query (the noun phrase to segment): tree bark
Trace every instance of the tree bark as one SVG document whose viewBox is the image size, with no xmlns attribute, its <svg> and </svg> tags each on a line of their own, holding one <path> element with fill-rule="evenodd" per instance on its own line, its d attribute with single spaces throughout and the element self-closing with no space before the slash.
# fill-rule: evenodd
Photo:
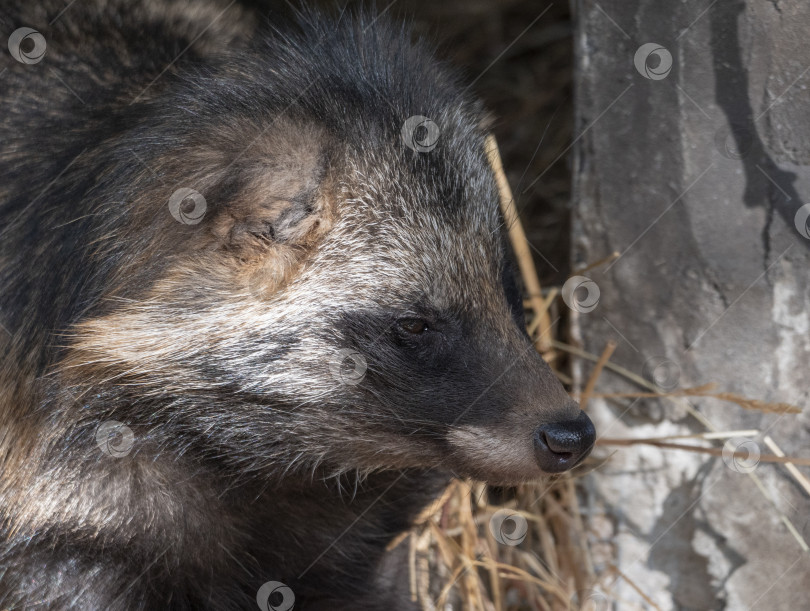
<svg viewBox="0 0 810 611">
<path fill-rule="evenodd" d="M 810 3 L 798 1 L 687 0 L 683 2 L 599 0 L 576 0 L 575 50 L 577 58 L 574 176 L 573 270 L 618 251 L 618 259 L 584 274 L 599 288 L 598 305 L 590 311 L 574 312 L 574 337 L 589 351 L 598 355 L 610 339 L 619 344 L 611 360 L 668 391 L 715 382 L 719 390 L 768 401 L 807 407 L 810 354 L 810 233 L 807 221 L 810 198 L 810 84 Z M 612 562 L 663 609 L 802 609 L 810 597 L 810 498 L 799 479 L 782 464 L 756 463 L 755 452 L 774 453 L 765 435 L 789 455 L 810 457 L 810 420 L 806 409 L 799 415 L 762 414 L 711 397 L 670 400 L 595 399 L 587 407 L 602 437 L 642 437 L 751 429 L 761 432 L 729 443 L 727 449 L 753 450 L 751 461 L 645 446 L 598 449 L 601 456 L 616 452 L 604 466 L 588 476 L 597 523 L 609 530 L 611 543 L 602 567 Z M 605 580 L 620 599 L 641 608 L 643 599 L 623 580 Z M 606 370 L 596 388 L 598 393 L 627 391 L 632 385 Z M 591 367 L 578 361 L 575 378 L 583 388 Z M 806 478 L 810 468 L 797 467 Z"/>
</svg>

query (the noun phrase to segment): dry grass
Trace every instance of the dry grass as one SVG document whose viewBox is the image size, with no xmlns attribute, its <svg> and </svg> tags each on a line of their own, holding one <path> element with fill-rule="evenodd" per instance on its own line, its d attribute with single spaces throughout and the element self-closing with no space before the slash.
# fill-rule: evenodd
<svg viewBox="0 0 810 611">
<path fill-rule="evenodd" d="M 544 484 L 527 484 L 514 490 L 514 497 L 498 505 L 491 503 L 491 493 L 484 484 L 461 481 L 453 482 L 443 497 L 399 545 L 410 545 L 412 598 L 427 610 L 452 608 L 497 610 L 518 609 L 562 609 L 577 608 L 576 592 L 586 592 L 594 580 L 584 528 L 578 506 L 573 478 L 565 476 Z M 496 540 L 489 526 L 495 512 L 503 508 L 523 518 L 528 529 L 520 545 L 506 545 Z"/>
</svg>

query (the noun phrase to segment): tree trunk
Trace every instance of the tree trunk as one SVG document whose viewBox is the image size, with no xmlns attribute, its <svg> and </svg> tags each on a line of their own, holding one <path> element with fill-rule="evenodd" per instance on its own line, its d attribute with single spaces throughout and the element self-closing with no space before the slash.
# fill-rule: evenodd
<svg viewBox="0 0 810 611">
<path fill-rule="evenodd" d="M 619 258 L 583 274 L 598 286 L 598 304 L 588 312 L 596 294 L 593 284 L 567 295 L 574 311 L 574 334 L 586 350 L 599 355 L 609 339 L 619 343 L 611 361 L 669 391 L 716 382 L 717 389 L 771 402 L 789 402 L 803 409 L 807 405 L 810 356 L 810 223 L 810 105 L 810 3 L 799 0 L 708 0 L 664 1 L 577 0 L 575 49 L 578 67 L 574 159 L 573 269 L 618 252 Z M 602 569 L 611 561 L 662 609 L 804 609 L 810 599 L 810 490 L 805 489 L 810 468 L 798 466 L 798 478 L 784 465 L 757 461 L 755 456 L 775 453 L 771 441 L 789 455 L 810 457 L 809 414 L 765 414 L 714 398 L 692 397 L 671 400 L 591 398 L 588 407 L 601 437 L 643 437 L 752 429 L 761 433 L 705 443 L 726 451 L 724 458 L 649 446 L 601 447 L 596 454 L 613 457 L 589 477 L 593 525 L 604 539 Z M 604 579 L 624 609 L 643 607 L 643 599 L 626 579 Z M 596 386 L 598 394 L 640 389 L 607 369 Z M 579 362 L 575 380 L 583 388 L 592 367 Z"/>
</svg>

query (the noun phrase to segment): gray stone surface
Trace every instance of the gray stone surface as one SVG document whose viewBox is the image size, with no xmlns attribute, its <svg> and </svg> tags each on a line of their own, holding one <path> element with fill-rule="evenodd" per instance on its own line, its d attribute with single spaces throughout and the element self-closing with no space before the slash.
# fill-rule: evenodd
<svg viewBox="0 0 810 611">
<path fill-rule="evenodd" d="M 793 223 L 798 211 L 810 198 L 810 4 L 802 0 L 707 0 L 663 1 L 583 0 L 576 3 L 577 103 L 573 247 L 574 266 L 599 259 L 616 250 L 622 257 L 587 274 L 600 288 L 600 302 L 592 312 L 575 314 L 575 335 L 587 350 L 599 354 L 609 338 L 620 343 L 611 360 L 640 375 L 653 373 L 648 360 L 666 358 L 679 376 L 662 382 L 688 387 L 714 382 L 719 389 L 769 401 L 787 401 L 804 409 L 801 415 L 765 415 L 714 399 L 666 401 L 592 400 L 588 409 L 605 437 L 646 437 L 703 432 L 707 427 L 688 412 L 690 404 L 717 430 L 757 429 L 763 433 L 751 437 L 765 455 L 764 432 L 789 454 L 810 457 L 809 383 L 810 347 L 810 242 Z M 810 498 L 783 466 L 759 463 L 751 474 L 736 472 L 720 458 L 644 446 L 618 449 L 604 466 L 588 477 L 591 511 L 606 544 L 603 568 L 611 560 L 663 609 L 810 609 L 810 555 L 789 529 L 810 540 Z M 624 579 L 605 579 L 624 609 L 645 608 L 642 599 Z M 645 43 L 657 43 L 672 56 L 670 73 L 652 56 L 636 70 L 633 56 Z M 606 371 L 596 389 L 607 392 L 631 389 L 620 377 Z M 581 385 L 591 366 L 579 364 L 576 374 Z M 643 76 L 645 65 L 654 79 Z"/>
</svg>

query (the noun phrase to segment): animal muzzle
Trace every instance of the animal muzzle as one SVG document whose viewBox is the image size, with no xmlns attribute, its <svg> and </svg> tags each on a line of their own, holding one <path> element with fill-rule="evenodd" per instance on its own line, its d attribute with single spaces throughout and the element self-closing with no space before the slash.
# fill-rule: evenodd
<svg viewBox="0 0 810 611">
<path fill-rule="evenodd" d="M 535 459 L 541 469 L 549 473 L 557 473 L 565 471 L 576 465 L 588 455 L 594 444 L 596 435 L 594 426 L 590 418 L 581 410 L 576 419 L 546 424 L 542 425 L 535 430 L 533 439 Z"/>
</svg>

